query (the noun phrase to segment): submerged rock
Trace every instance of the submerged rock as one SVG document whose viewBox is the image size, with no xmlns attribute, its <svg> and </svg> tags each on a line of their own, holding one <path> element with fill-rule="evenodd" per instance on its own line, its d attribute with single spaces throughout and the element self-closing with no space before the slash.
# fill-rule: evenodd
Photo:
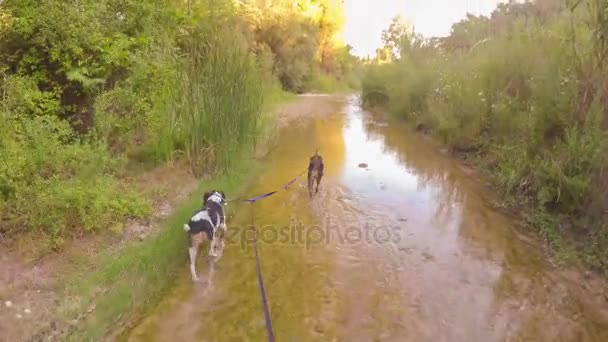
<svg viewBox="0 0 608 342">
<path fill-rule="evenodd" d="M 367 168 L 368 166 L 368 164 L 366 163 L 360 163 L 358 166 L 361 168 Z"/>
</svg>

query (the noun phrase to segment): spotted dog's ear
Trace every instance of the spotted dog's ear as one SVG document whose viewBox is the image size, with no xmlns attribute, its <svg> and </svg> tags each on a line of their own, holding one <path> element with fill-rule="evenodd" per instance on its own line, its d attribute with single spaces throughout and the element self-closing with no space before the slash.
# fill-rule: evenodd
<svg viewBox="0 0 608 342">
<path fill-rule="evenodd" d="M 224 192 L 222 191 L 220 191 L 220 193 L 222 197 L 222 201 L 225 202 L 226 200 L 226 196 Z"/>
<path fill-rule="evenodd" d="M 203 206 L 205 206 L 209 197 L 214 193 L 212 192 L 205 192 L 203 196 Z"/>
</svg>

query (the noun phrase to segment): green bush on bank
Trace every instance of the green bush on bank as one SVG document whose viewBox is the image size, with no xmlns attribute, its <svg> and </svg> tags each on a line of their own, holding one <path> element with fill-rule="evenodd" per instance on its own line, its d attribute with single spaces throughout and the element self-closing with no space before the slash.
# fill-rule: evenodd
<svg viewBox="0 0 608 342">
<path fill-rule="evenodd" d="M 14 89 L 5 89 L 5 107 L 0 109 L 0 192 L 1 231 L 11 234 L 34 232 L 50 235 L 52 247 L 60 246 L 65 232 L 80 233 L 107 227 L 128 217 L 141 217 L 149 213 L 149 204 L 121 186 L 111 175 L 111 170 L 121 162 L 108 156 L 104 147 L 97 142 L 78 138 L 70 125 L 51 113 L 58 108 L 57 103 L 34 89 L 28 88 L 28 82 L 7 78 L 6 85 L 18 88 L 18 97 L 10 94 Z"/>
<path fill-rule="evenodd" d="M 488 18 L 471 16 L 453 26 L 452 34 L 447 38 L 424 40 L 409 33 L 399 41 L 401 54 L 392 61 L 369 66 L 363 79 L 363 102 L 371 106 L 382 106 L 414 123 L 420 129 L 430 131 L 453 150 L 475 158 L 488 170 L 506 200 L 527 205 L 533 214 L 529 220 L 554 246 L 565 237 L 576 242 L 577 248 L 592 266 L 606 267 L 608 259 L 598 246 L 606 246 L 606 223 L 603 215 L 608 207 L 605 198 L 607 187 L 602 177 L 605 166 L 606 136 L 605 119 L 608 108 L 605 50 L 598 50 L 606 36 L 596 34 L 608 20 L 604 3 L 592 0 L 574 9 L 564 6 L 557 0 L 546 0 L 532 3 L 503 4 Z"/>
<path fill-rule="evenodd" d="M 124 149 L 107 148 L 120 145 L 122 140 L 133 146 L 131 131 L 146 125 L 141 114 L 149 109 L 150 95 L 134 87 L 122 87 L 139 67 L 143 51 L 153 49 L 155 25 L 170 22 L 170 12 L 162 10 L 163 1 L 89 1 L 79 2 L 46 0 L 40 1 L 9 1 L 3 1 L 0 16 L 0 142 L 0 235 L 11 237 L 30 233 L 50 237 L 50 247 L 60 247 L 65 237 L 108 228 L 132 217 L 142 217 L 150 213 L 150 204 L 115 175 L 125 166 Z M 116 134 L 111 136 L 101 129 L 105 117 Z M 105 115 L 113 104 L 115 112 L 123 117 L 121 122 Z"/>
<path fill-rule="evenodd" d="M 0 7 L 0 214 L 0 234 L 10 236 L 28 232 L 40 232 L 50 235 L 54 246 L 60 246 L 64 237 L 107 228 L 128 218 L 145 216 L 150 210 L 150 203 L 128 189 L 130 185 L 121 178 L 133 163 L 155 164 L 185 158 L 196 175 L 227 171 L 241 149 L 254 145 L 262 125 L 260 114 L 265 101 L 272 101 L 277 87 L 296 92 L 309 90 L 314 82 L 333 88 L 337 79 L 345 80 L 357 61 L 346 48 L 338 48 L 331 40 L 340 26 L 332 21 L 342 7 L 331 0 L 303 2 L 299 8 L 280 2 L 269 11 L 266 3 L 198 0 L 182 2 L 166 0 L 95 0 L 73 1 L 47 0 L 5 0 Z M 295 48 L 307 54 L 293 55 Z"/>
</svg>

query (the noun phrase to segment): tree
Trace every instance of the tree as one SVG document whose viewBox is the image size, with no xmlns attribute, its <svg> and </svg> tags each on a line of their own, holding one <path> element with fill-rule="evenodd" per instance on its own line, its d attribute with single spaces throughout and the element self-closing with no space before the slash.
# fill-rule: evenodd
<svg viewBox="0 0 608 342">
<path fill-rule="evenodd" d="M 407 26 L 400 15 L 393 18 L 388 28 L 382 32 L 382 41 L 384 45 L 384 49 L 388 55 L 382 57 L 388 57 L 393 60 L 398 60 L 401 51 L 405 45 L 409 45 L 409 41 L 410 33 Z"/>
<path fill-rule="evenodd" d="M 297 1 L 277 0 L 249 0 L 241 3 L 241 7 L 249 23 L 250 29 L 254 33 L 252 45 L 258 55 L 267 55 L 269 50 L 272 56 L 273 71 L 284 89 L 297 92 L 307 91 L 319 73 L 338 79 L 343 78 L 345 71 L 351 69 L 346 65 L 353 61 L 344 56 L 345 52 L 350 53 L 351 49 L 346 49 L 337 39 L 337 33 L 341 30 L 343 23 L 343 5 L 341 0 L 301 0 Z"/>
</svg>

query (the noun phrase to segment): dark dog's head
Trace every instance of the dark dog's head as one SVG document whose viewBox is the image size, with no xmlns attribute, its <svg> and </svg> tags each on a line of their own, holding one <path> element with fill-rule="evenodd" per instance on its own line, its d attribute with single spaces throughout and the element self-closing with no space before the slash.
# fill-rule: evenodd
<svg viewBox="0 0 608 342">
<path fill-rule="evenodd" d="M 208 200 L 211 200 L 217 203 L 221 204 L 225 204 L 226 202 L 226 197 L 224 192 L 222 191 L 212 190 L 204 193 L 203 198 L 203 206 L 205 206 L 206 205 Z"/>
</svg>

